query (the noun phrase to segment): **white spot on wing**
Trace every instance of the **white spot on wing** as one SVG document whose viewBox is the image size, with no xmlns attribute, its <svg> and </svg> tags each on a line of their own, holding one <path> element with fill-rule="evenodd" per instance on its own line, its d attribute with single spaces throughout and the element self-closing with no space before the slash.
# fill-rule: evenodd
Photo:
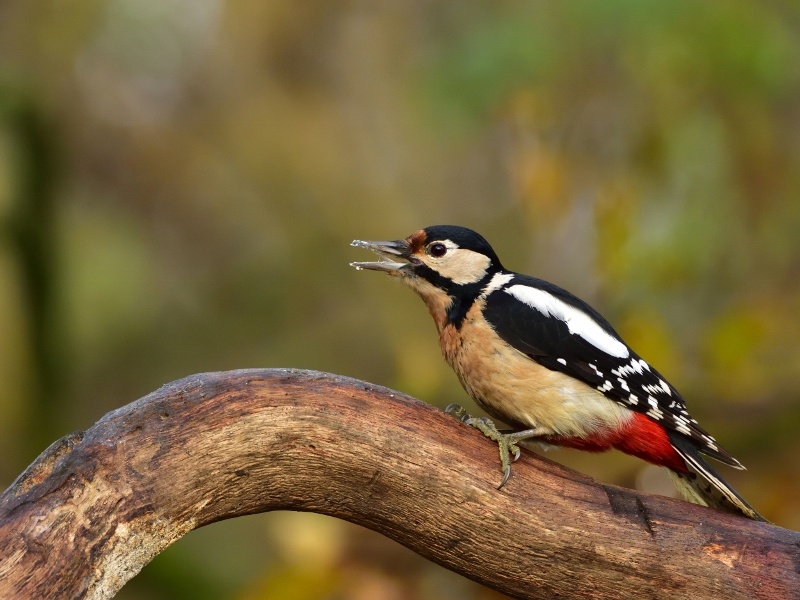
<svg viewBox="0 0 800 600">
<path fill-rule="evenodd" d="M 562 358 L 558 358 L 557 361 L 558 362 L 563 365 L 566 366 L 567 364 L 566 360 Z"/>
<path fill-rule="evenodd" d="M 713 438 L 707 435 L 702 435 L 708 447 L 709 447 L 714 450 L 718 451 L 719 449 Z"/>
<path fill-rule="evenodd" d="M 598 386 L 598 390 L 602 392 L 606 392 L 612 389 L 613 385 L 610 381 L 606 380 L 602 386 Z"/>
<path fill-rule="evenodd" d="M 482 291 L 479 298 L 485 298 L 494 291 L 500 288 L 509 282 L 514 278 L 514 275 L 510 273 L 496 273 Z"/>
<path fill-rule="evenodd" d="M 576 308 L 569 305 L 543 290 L 523 285 L 516 284 L 504 290 L 516 298 L 545 315 L 556 318 L 566 323 L 571 334 L 579 336 L 607 354 L 621 358 L 626 358 L 630 355 L 627 346 L 609 334 L 595 321 L 588 315 Z"/>
</svg>

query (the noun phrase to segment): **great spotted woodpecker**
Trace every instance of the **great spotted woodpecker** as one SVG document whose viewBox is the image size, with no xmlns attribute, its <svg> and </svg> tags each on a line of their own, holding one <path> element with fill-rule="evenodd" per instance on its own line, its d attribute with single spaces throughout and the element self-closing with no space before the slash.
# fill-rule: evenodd
<svg viewBox="0 0 800 600">
<path fill-rule="evenodd" d="M 745 468 L 713 439 L 688 413 L 681 394 L 626 344 L 609 323 L 588 304 L 552 283 L 506 270 L 487 241 L 474 231 L 458 226 L 431 226 L 400 240 L 387 242 L 355 241 L 351 245 L 375 251 L 383 260 L 351 263 L 355 268 L 382 271 L 401 279 L 423 299 L 436 323 L 442 352 L 468 394 L 489 414 L 513 427 L 513 433 L 501 433 L 490 419 L 469 417 L 461 406 L 451 405 L 447 410 L 499 444 L 504 486 L 510 476 L 511 462 L 519 457 L 519 443 L 526 441 L 599 452 L 614 448 L 666 468 L 685 500 L 744 515 L 755 520 L 765 520 L 701 458 L 702 453 L 738 469 Z"/>
</svg>

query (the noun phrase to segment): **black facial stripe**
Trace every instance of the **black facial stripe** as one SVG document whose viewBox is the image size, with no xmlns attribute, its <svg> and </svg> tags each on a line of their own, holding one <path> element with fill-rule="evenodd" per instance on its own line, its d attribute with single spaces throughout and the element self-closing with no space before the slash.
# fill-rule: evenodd
<svg viewBox="0 0 800 600">
<path fill-rule="evenodd" d="M 424 264 L 419 265 L 414 267 L 415 274 L 424 279 L 433 285 L 449 293 L 450 295 L 450 289 L 455 285 L 453 281 L 441 275 L 437 272 Z"/>
<path fill-rule="evenodd" d="M 476 282 L 467 284 L 456 284 L 450 279 L 443 276 L 429 267 L 425 264 L 415 267 L 414 272 L 420 277 L 446 292 L 454 300 L 447 313 L 447 322 L 454 325 L 459 330 L 466 315 L 478 297 L 491 279 L 501 268 L 491 264 L 482 279 Z"/>
</svg>

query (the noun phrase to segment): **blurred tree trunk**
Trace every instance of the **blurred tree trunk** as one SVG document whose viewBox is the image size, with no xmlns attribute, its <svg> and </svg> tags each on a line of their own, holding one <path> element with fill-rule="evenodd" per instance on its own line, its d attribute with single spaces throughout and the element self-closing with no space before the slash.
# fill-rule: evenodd
<svg viewBox="0 0 800 600">
<path fill-rule="evenodd" d="M 605 599 L 676 598 L 709 599 L 800 598 L 800 533 L 678 501 L 603 484 L 526 452 L 502 492 L 496 446 L 482 435 L 431 406 L 395 392 L 355 380 L 321 373 L 280 369 L 203 374 L 177 381 L 106 416 L 86 432 L 77 432 L 54 443 L 0 497 L 0 598 L 110 598 L 162 549 L 191 530 L 222 519 L 278 509 L 312 511 L 342 518 L 376 530 L 451 570 L 517 598 L 582 598 Z"/>
<path fill-rule="evenodd" d="M 37 108 L 26 96 L 9 88 L 0 86 L 0 123 L 10 134 L 15 152 L 14 172 L 17 176 L 12 203 L 3 224 L 16 253 L 22 279 L 23 296 L 29 312 L 29 324 L 33 366 L 31 379 L 34 383 L 27 439 L 30 440 L 29 456 L 34 456 L 58 434 L 57 405 L 58 387 L 55 321 L 53 317 L 55 260 L 54 247 L 53 206 L 54 150 L 53 138 Z"/>
</svg>

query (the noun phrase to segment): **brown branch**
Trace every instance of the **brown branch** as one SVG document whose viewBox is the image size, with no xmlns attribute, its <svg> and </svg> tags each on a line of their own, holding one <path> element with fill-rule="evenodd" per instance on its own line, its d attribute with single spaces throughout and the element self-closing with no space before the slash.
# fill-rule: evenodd
<svg viewBox="0 0 800 600">
<path fill-rule="evenodd" d="M 289 370 L 252 370 L 196 375 L 168 385 L 142 399 L 109 414 L 87 431 L 56 441 L 0 498 L 0 598 L 109 598 L 161 550 L 192 529 L 226 518 L 279 509 L 311 511 L 342 518 L 376 530 L 447 568 L 517 598 L 604 598 L 779 599 L 800 598 L 800 534 L 674 500 L 602 484 L 527 452 L 514 467 L 512 479 L 502 491 L 495 490 L 500 477 L 496 446 L 477 432 L 432 407 L 402 394 L 355 380 L 321 373 Z"/>
</svg>

